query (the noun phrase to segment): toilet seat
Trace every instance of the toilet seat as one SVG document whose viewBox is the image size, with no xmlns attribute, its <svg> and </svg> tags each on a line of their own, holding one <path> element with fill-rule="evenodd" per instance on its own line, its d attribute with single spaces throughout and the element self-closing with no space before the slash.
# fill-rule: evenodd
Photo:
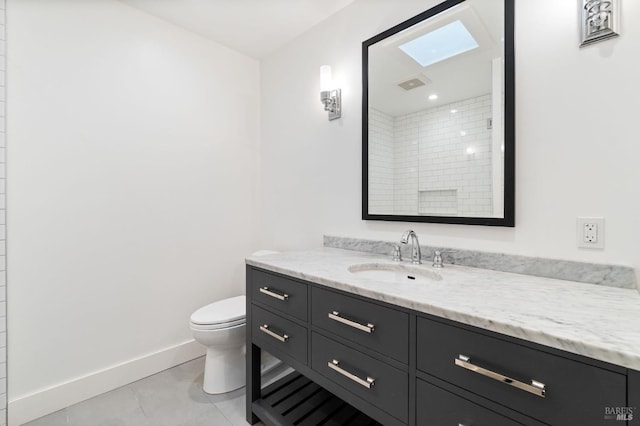
<svg viewBox="0 0 640 426">
<path fill-rule="evenodd" d="M 203 330 L 210 330 L 224 328 L 228 328 L 244 324 L 246 323 L 246 297 L 242 295 L 218 301 L 205 306 L 197 310 L 192 314 L 190 319 L 191 325 L 195 328 Z"/>
<path fill-rule="evenodd" d="M 208 331 L 224 329 L 229 329 L 237 327 L 246 325 L 246 319 L 241 319 L 239 320 L 225 323 L 213 324 L 206 324 L 204 325 L 200 324 L 196 324 L 192 322 L 190 323 L 190 327 L 192 330 L 203 331 Z"/>
</svg>

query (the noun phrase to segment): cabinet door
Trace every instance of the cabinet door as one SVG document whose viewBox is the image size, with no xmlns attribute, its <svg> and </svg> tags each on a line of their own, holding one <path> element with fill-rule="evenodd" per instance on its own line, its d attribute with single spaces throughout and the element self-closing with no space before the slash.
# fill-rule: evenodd
<svg viewBox="0 0 640 426">
<path fill-rule="evenodd" d="M 314 287 L 312 291 L 312 323 L 330 332 L 367 347 L 404 363 L 408 363 L 409 315 L 401 311 L 362 300 L 342 294 Z"/>
<path fill-rule="evenodd" d="M 251 307 L 252 313 L 251 325 L 252 329 L 253 341 L 279 357 L 288 356 L 303 364 L 307 364 L 307 329 L 287 319 L 254 305 Z"/>
<path fill-rule="evenodd" d="M 307 321 L 307 296 L 308 286 L 304 283 L 278 275 L 255 269 L 251 269 L 251 297 L 253 302 L 257 302 L 304 321 Z"/>
<path fill-rule="evenodd" d="M 629 426 L 636 426 L 640 425 L 640 371 L 629 370 L 628 379 L 628 408 L 630 411 L 627 415 L 629 422 L 628 421 Z"/>
<path fill-rule="evenodd" d="M 417 425 L 424 426 L 433 425 L 490 426 L 522 426 L 522 424 L 485 408 L 424 381 L 418 379 L 417 386 Z"/>
<path fill-rule="evenodd" d="M 417 365 L 418 369 L 476 394 L 551 425 L 606 425 L 610 423 L 605 417 L 606 407 L 624 407 L 626 403 L 626 379 L 624 375 L 511 342 L 435 321 L 419 318 L 417 329 Z M 536 384 L 543 386 L 546 392 L 542 395 L 531 393 L 537 390 Z"/>
<path fill-rule="evenodd" d="M 391 366 L 362 353 L 323 336 L 313 331 L 312 336 L 312 368 L 320 374 L 364 400 L 385 411 L 404 423 L 408 423 L 408 374 Z"/>
</svg>

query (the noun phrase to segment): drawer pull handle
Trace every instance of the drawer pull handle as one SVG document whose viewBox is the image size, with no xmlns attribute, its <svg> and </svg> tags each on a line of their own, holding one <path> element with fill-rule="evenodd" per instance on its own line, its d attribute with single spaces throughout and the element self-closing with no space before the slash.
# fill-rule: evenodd
<svg viewBox="0 0 640 426">
<path fill-rule="evenodd" d="M 375 329 L 374 324 L 369 323 L 365 325 L 345 318 L 341 316 L 338 311 L 334 311 L 327 316 L 331 319 L 347 325 L 357 329 L 368 333 L 372 333 Z"/>
<path fill-rule="evenodd" d="M 528 392 L 543 398 L 545 397 L 545 384 L 532 379 L 530 384 L 528 384 L 498 373 L 483 368 L 471 363 L 470 358 L 464 355 L 459 355 L 457 359 L 455 359 L 455 365 L 509 385 Z"/>
<path fill-rule="evenodd" d="M 265 286 L 260 288 L 259 291 L 262 293 L 277 299 L 283 301 L 287 300 L 289 296 L 288 294 L 279 294 L 269 289 L 269 288 Z"/>
<path fill-rule="evenodd" d="M 286 342 L 289 338 L 289 336 L 285 334 L 283 335 L 282 336 L 270 330 L 268 325 L 264 324 L 259 327 L 260 331 L 261 331 L 278 340 L 281 342 Z"/>
<path fill-rule="evenodd" d="M 369 389 L 373 387 L 376 381 L 373 378 L 367 377 L 366 380 L 359 377 L 345 370 L 339 366 L 339 361 L 335 360 L 329 361 L 327 366 L 339 373 L 348 378 L 365 387 Z"/>
</svg>

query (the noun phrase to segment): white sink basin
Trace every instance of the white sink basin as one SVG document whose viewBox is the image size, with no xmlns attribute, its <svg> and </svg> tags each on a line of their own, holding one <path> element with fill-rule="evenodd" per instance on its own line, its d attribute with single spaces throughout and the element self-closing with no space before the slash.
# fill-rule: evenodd
<svg viewBox="0 0 640 426">
<path fill-rule="evenodd" d="M 425 283 L 442 280 L 442 276 L 439 273 L 427 266 L 400 264 L 374 263 L 369 263 L 365 264 L 360 264 L 352 265 L 347 269 L 352 273 L 360 277 L 380 281 L 397 283 L 402 282 L 406 282 Z"/>
</svg>

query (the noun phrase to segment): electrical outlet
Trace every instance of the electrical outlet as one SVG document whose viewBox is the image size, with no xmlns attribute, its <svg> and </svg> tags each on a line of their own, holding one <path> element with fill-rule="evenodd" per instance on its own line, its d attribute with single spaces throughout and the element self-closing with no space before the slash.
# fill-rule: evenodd
<svg viewBox="0 0 640 426">
<path fill-rule="evenodd" d="M 604 218 L 600 217 L 579 217 L 577 220 L 577 246 L 583 248 L 604 249 Z"/>
<path fill-rule="evenodd" d="M 583 241 L 586 243 L 597 244 L 598 240 L 598 223 L 585 223 L 583 226 Z"/>
</svg>

